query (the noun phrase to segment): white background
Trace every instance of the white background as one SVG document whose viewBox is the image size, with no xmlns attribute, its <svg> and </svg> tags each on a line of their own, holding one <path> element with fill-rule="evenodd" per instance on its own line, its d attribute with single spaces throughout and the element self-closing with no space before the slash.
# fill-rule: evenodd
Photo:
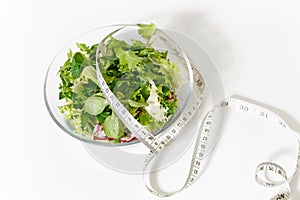
<svg viewBox="0 0 300 200">
<path fill-rule="evenodd" d="M 0 182 L 0 199 L 11 200 L 23 199 L 28 200 L 44 200 L 115 199 L 159 199 L 149 193 L 143 184 L 141 176 L 118 173 L 99 164 L 84 150 L 80 142 L 69 136 L 57 127 L 48 114 L 43 99 L 43 81 L 49 64 L 60 48 L 76 36 L 93 28 L 108 24 L 121 23 L 154 22 L 160 27 L 171 28 L 191 36 L 205 48 L 215 62 L 222 78 L 227 96 L 235 94 L 247 97 L 272 106 L 284 111 L 294 118 L 296 122 L 300 122 L 300 78 L 300 11 L 300 1 L 271 1 L 254 0 L 250 1 L 184 0 L 154 0 L 150 1 L 134 0 L 120 1 L 112 0 L 102 1 L 57 0 L 47 1 L 10 0 L 0 2 L 0 41 L 1 69 L 0 73 L 1 95 Z M 260 159 L 260 153 L 268 151 L 262 144 L 267 144 L 275 150 L 288 148 L 291 155 L 296 154 L 287 147 L 295 148 L 295 144 L 280 135 L 280 131 L 269 131 L 268 126 L 260 122 L 255 125 L 247 124 L 249 119 L 235 114 L 224 128 L 223 136 L 205 173 L 193 187 L 169 199 L 267 199 L 270 195 L 269 190 L 256 185 L 254 178 L 254 170 Z M 300 183 L 294 182 L 294 199 L 300 199 Z M 294 159 L 282 164 L 292 169 Z M 271 152 L 263 158 L 268 160 L 274 158 Z M 176 176 L 185 170 L 172 169 Z M 169 182 L 175 183 L 173 176 Z"/>
</svg>

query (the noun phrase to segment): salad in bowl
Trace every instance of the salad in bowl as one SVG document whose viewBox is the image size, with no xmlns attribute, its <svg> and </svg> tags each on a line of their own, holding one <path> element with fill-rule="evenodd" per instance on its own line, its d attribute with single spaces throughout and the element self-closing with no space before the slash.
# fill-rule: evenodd
<svg viewBox="0 0 300 200">
<path fill-rule="evenodd" d="M 118 145 L 136 143 L 137 139 L 120 120 L 102 93 L 96 73 L 98 67 L 109 88 L 122 104 L 136 120 L 150 132 L 158 134 L 172 124 L 184 109 L 191 91 L 191 73 L 189 63 L 184 53 L 172 40 L 153 24 L 138 24 L 136 25 L 119 25 L 103 27 L 92 31 L 74 40 L 56 56 L 49 69 L 46 77 L 44 91 L 46 104 L 49 112 L 56 123 L 69 134 L 81 140 L 99 144 L 112 143 Z"/>
</svg>

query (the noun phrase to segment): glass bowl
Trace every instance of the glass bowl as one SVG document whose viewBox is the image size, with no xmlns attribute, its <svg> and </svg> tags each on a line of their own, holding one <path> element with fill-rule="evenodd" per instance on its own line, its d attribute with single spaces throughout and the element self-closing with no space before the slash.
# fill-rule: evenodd
<svg viewBox="0 0 300 200">
<path fill-rule="evenodd" d="M 105 56 L 109 56 L 111 52 L 108 51 L 107 44 L 111 37 L 131 45 L 133 40 L 140 41 L 146 45 L 151 45 L 152 48 L 161 52 L 167 52 L 167 58 L 178 67 L 179 71 L 171 77 L 160 77 L 166 80 L 173 79 L 172 85 L 176 88 L 176 93 L 178 100 L 178 105 L 173 114 L 157 129 L 152 130 L 153 135 L 158 135 L 175 122 L 178 117 L 184 112 L 192 91 L 193 79 L 191 67 L 188 58 L 182 49 L 176 44 L 160 29 L 156 28 L 154 33 L 150 39 L 147 35 L 147 29 L 144 34 L 140 31 L 143 25 L 109 25 L 92 30 L 76 38 L 70 42 L 63 48 L 56 55 L 50 65 L 47 72 L 44 84 L 44 97 L 47 109 L 52 118 L 60 128 L 70 135 L 84 142 L 92 143 L 98 145 L 115 145 L 119 146 L 126 145 L 130 145 L 139 142 L 138 140 L 132 140 L 119 143 L 115 143 L 107 140 L 95 140 L 93 133 L 96 128 L 91 125 L 90 129 L 91 133 L 82 133 L 78 131 L 78 124 L 72 119 L 67 119 L 66 116 L 69 113 L 62 113 L 61 108 L 68 103 L 64 98 L 60 100 L 60 96 L 62 80 L 59 73 L 61 67 L 65 65 L 71 50 L 73 57 L 70 61 L 70 63 L 76 72 L 76 64 L 72 63 L 72 59 L 74 60 L 74 54 L 80 50 L 93 46 L 95 54 L 89 54 L 89 58 L 80 62 L 87 63 L 98 70 L 96 66 L 96 58 L 100 59 Z M 73 92 L 70 97 L 72 104 L 72 108 L 78 101 L 78 96 Z M 126 73 L 119 76 L 120 80 L 126 80 L 129 85 L 133 85 L 132 79 L 126 79 Z M 89 91 L 99 91 L 99 87 L 95 83 L 88 86 Z M 111 91 L 118 97 L 118 91 L 112 86 Z M 131 94 L 135 92 L 137 88 L 130 90 L 125 92 Z M 87 119 L 95 122 L 94 126 L 97 126 L 98 122 L 98 121 Z M 83 108 L 79 106 L 75 110 L 82 110 Z M 142 76 L 137 73 L 136 77 Z M 145 68 L 150 66 L 142 66 Z"/>
</svg>

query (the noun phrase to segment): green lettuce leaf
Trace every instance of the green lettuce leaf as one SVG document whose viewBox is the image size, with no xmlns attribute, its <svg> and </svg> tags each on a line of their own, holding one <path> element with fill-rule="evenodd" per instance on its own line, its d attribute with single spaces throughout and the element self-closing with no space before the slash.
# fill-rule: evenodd
<svg viewBox="0 0 300 200">
<path fill-rule="evenodd" d="M 81 76 L 83 76 L 88 79 L 92 80 L 93 82 L 99 86 L 99 83 L 98 82 L 95 68 L 91 66 L 88 66 L 84 68 L 81 74 Z"/>
<path fill-rule="evenodd" d="M 124 136 L 124 127 L 122 123 L 114 113 L 111 114 L 113 115 L 108 116 L 105 120 L 103 124 L 103 128 L 106 135 L 110 138 L 119 139 Z"/>
<path fill-rule="evenodd" d="M 105 107 L 109 105 L 107 101 L 104 98 L 96 96 L 91 96 L 85 101 L 84 106 L 84 111 L 92 115 L 97 115 L 101 113 L 102 113 L 105 108 Z"/>
<path fill-rule="evenodd" d="M 138 32 L 145 40 L 149 41 L 154 34 L 155 34 L 157 30 L 156 26 L 152 23 L 148 24 L 139 24 L 137 25 L 141 28 L 138 31 Z"/>
</svg>

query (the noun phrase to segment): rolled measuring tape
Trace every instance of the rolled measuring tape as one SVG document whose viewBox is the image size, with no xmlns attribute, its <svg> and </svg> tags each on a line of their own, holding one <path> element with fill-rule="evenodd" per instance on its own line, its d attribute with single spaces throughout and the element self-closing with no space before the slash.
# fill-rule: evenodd
<svg viewBox="0 0 300 200">
<path fill-rule="evenodd" d="M 229 109 L 233 109 L 238 110 L 245 114 L 251 114 L 264 120 L 269 120 L 283 128 L 288 129 L 298 142 L 298 152 L 296 160 L 296 164 L 293 175 L 288 176 L 284 168 L 273 162 L 264 162 L 258 165 L 255 172 L 255 179 L 258 184 L 267 187 L 274 187 L 286 185 L 286 189 L 275 195 L 271 200 L 286 200 L 290 198 L 291 190 L 290 183 L 295 177 L 298 171 L 300 164 L 300 143 L 296 131 L 292 130 L 288 124 L 277 114 L 265 108 L 237 98 L 228 98 L 224 99 L 207 112 L 199 123 L 201 124 L 198 130 L 190 167 L 186 180 L 181 189 L 169 192 L 165 191 L 154 185 L 151 178 L 153 171 L 147 169 L 151 168 L 153 161 L 159 154 L 163 154 L 165 149 L 174 142 L 181 133 L 183 128 L 187 126 L 200 109 L 206 99 L 201 95 L 197 96 L 195 100 L 181 115 L 171 126 L 158 135 L 154 135 L 150 132 L 138 122 L 122 104 L 110 89 L 107 84 L 103 76 L 100 68 L 96 66 L 97 77 L 100 87 L 105 98 L 115 113 L 132 134 L 149 149 L 149 154 L 145 160 L 144 165 L 144 178 L 145 184 L 149 191 L 153 194 L 160 197 L 166 197 L 171 196 L 188 188 L 199 178 L 202 164 L 213 149 L 217 142 L 220 136 L 222 127 L 217 122 L 220 117 L 224 117 L 224 113 Z M 205 82 L 201 75 L 201 69 L 189 59 L 191 63 L 191 68 L 194 87 L 202 94 L 205 87 Z M 265 172 L 274 173 L 282 177 L 282 180 L 277 182 L 269 180 L 263 176 Z M 162 39 L 167 36 L 162 30 L 159 34 Z M 97 50 L 101 50 L 101 42 Z M 172 40 L 168 38 L 167 42 Z"/>
</svg>

